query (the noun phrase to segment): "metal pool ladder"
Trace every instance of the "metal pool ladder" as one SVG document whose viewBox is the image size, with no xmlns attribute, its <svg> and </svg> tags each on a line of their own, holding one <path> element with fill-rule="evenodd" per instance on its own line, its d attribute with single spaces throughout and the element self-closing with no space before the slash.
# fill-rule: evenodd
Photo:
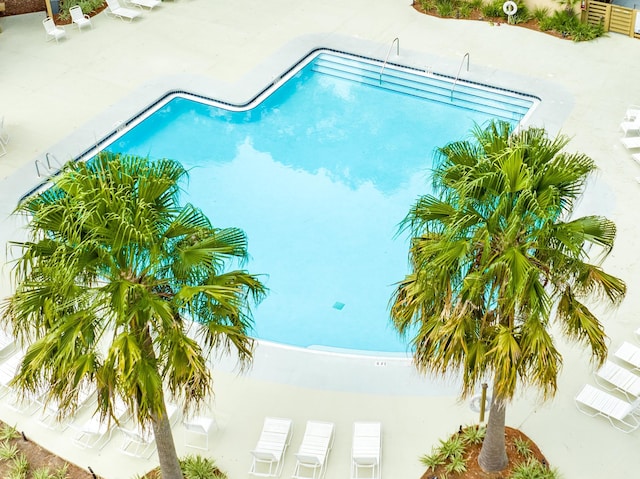
<svg viewBox="0 0 640 479">
<path fill-rule="evenodd" d="M 396 55 L 399 56 L 399 39 L 397 36 L 392 42 L 382 67 L 379 73 L 379 80 L 380 86 L 382 83 L 382 76 L 390 55 L 393 48 L 394 44 L 396 44 L 397 51 Z"/>
<path fill-rule="evenodd" d="M 53 154 L 49 152 L 47 152 L 45 156 L 46 165 L 43 164 L 43 168 L 46 166 L 46 170 L 44 170 L 48 173 L 51 172 L 52 168 L 51 161 L 52 158 L 59 166 L 60 164 L 59 163 Z M 38 178 L 42 177 L 42 173 L 40 169 L 41 163 L 40 159 L 36 159 L 35 162 L 35 166 Z"/>
<path fill-rule="evenodd" d="M 463 57 L 463 58 L 454 81 L 451 89 L 450 96 L 450 101 L 453 101 L 453 95 L 455 87 L 459 79 L 460 74 L 462 67 L 466 58 L 467 62 L 467 67 L 466 69 L 468 73 L 469 69 L 469 54 L 467 51 Z"/>
</svg>

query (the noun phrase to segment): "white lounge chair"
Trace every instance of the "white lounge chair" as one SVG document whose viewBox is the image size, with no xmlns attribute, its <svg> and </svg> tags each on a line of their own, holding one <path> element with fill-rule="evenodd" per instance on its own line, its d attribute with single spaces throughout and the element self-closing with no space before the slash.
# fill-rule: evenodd
<svg viewBox="0 0 640 479">
<path fill-rule="evenodd" d="M 0 358 L 7 356 L 14 350 L 15 346 L 15 341 L 12 335 L 6 332 L 4 329 L 0 329 Z M 2 120 L 0 117 L 0 146 L 4 145 L 3 144 L 2 129 Z"/>
<path fill-rule="evenodd" d="M 298 451 L 295 455 L 297 460 L 294 472 L 292 477 L 296 479 L 316 479 L 323 478 L 326 472 L 326 467 L 327 459 L 333 444 L 334 423 L 315 421 L 308 421 L 306 427 L 302 442 Z"/>
<path fill-rule="evenodd" d="M 41 397 L 35 400 L 42 408 L 38 422 L 46 428 L 54 430 L 60 428 L 65 429 L 69 426 L 68 419 L 64 419 L 61 423 L 59 420 L 59 404 L 54 401 L 44 402 Z M 77 408 L 79 409 L 90 403 L 90 401 L 95 391 L 95 386 L 88 384 L 84 384 L 78 389 L 77 398 Z"/>
<path fill-rule="evenodd" d="M 91 20 L 89 15 L 84 14 L 80 6 L 76 5 L 76 6 L 70 8 L 69 12 L 71 16 L 72 23 L 74 23 L 78 28 L 81 32 L 83 27 L 88 26 L 92 28 Z"/>
<path fill-rule="evenodd" d="M 351 479 L 379 479 L 381 468 L 381 423 L 377 422 L 355 422 L 354 426 L 351 459 Z"/>
<path fill-rule="evenodd" d="M 596 372 L 595 377 L 596 381 L 603 387 L 607 389 L 615 389 L 625 395 L 628 399 L 633 400 L 640 397 L 640 377 L 634 374 L 625 368 L 611 361 L 606 361 L 604 365 Z"/>
<path fill-rule="evenodd" d="M 140 12 L 130 8 L 122 7 L 118 0 L 106 0 L 108 8 L 106 12 L 123 20 L 127 20 L 131 22 L 134 19 L 141 16 Z"/>
<path fill-rule="evenodd" d="M 66 32 L 63 26 L 56 26 L 52 18 L 48 17 L 43 20 L 43 24 L 46 34 L 47 41 L 54 39 L 58 42 L 60 38 L 66 37 Z"/>
<path fill-rule="evenodd" d="M 638 163 L 639 165 L 640 163 L 640 153 L 635 153 L 631 155 L 632 159 Z M 637 330 L 636 333 L 637 335 L 640 334 L 640 330 Z"/>
<path fill-rule="evenodd" d="M 208 450 L 209 446 L 209 430 L 216 424 L 213 418 L 202 416 L 195 416 L 197 417 L 182 421 L 185 428 L 185 446 L 204 450 Z M 196 442 L 193 440 L 197 437 L 204 439 L 204 446 L 202 446 L 200 442 Z"/>
<path fill-rule="evenodd" d="M 132 4 L 142 9 L 143 8 L 148 8 L 146 9 L 151 10 L 155 7 L 161 4 L 161 0 L 129 0 L 131 4 Z"/>
<path fill-rule="evenodd" d="M 640 116 L 640 106 L 636 105 L 629 105 L 629 106 L 626 111 L 624 119 L 626 121 L 631 121 L 635 119 L 639 116 Z"/>
<path fill-rule="evenodd" d="M 119 449 L 120 452 L 129 456 L 149 459 L 154 451 L 154 446 L 155 438 L 151 427 L 145 428 L 137 426 L 130 429 L 122 427 L 117 428 L 123 433 L 123 441 Z"/>
<path fill-rule="evenodd" d="M 617 358 L 636 369 L 636 370 L 640 370 L 640 348 L 628 342 L 624 342 L 616 351 L 614 354 L 616 358 Z"/>
<path fill-rule="evenodd" d="M 82 448 L 96 448 L 100 451 L 109 441 L 113 431 L 113 420 L 106 419 L 101 421 L 99 415 L 95 414 L 79 427 L 70 426 L 79 433 L 73 439 L 74 444 Z M 114 405 L 114 414 L 119 424 L 123 423 L 129 418 L 130 414 L 127 406 L 121 399 L 117 399 Z"/>
<path fill-rule="evenodd" d="M 640 400 L 632 403 L 623 400 L 590 385 L 586 384 L 578 394 L 575 399 L 578 409 L 582 412 L 590 416 L 602 416 L 608 419 L 611 424 L 616 428 L 627 433 L 632 432 L 640 426 L 640 420 L 635 414 Z"/>
<path fill-rule="evenodd" d="M 284 463 L 284 455 L 291 439 L 292 423 L 291 419 L 268 417 L 265 418 L 262 430 L 256 446 L 251 452 L 252 456 L 252 463 L 249 473 L 251 475 L 265 477 L 280 477 Z"/>
<path fill-rule="evenodd" d="M 10 384 L 20 367 L 25 354 L 24 350 L 18 350 L 17 352 L 9 357 L 0 364 L 0 397 L 1 397 L 12 391 Z"/>
<path fill-rule="evenodd" d="M 632 131 L 640 131 L 640 117 L 637 117 L 633 119 L 635 120 L 628 121 L 624 121 L 620 124 L 620 128 L 621 128 L 625 135 L 629 132 Z"/>
<path fill-rule="evenodd" d="M 629 149 L 633 149 L 640 148 L 640 136 L 636 136 L 638 137 L 625 137 L 621 138 L 621 141 L 626 148 Z"/>
</svg>

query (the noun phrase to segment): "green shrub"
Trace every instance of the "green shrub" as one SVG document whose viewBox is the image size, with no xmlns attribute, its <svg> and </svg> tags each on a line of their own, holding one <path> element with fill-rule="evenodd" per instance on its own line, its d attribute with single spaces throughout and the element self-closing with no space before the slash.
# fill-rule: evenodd
<svg viewBox="0 0 640 479">
<path fill-rule="evenodd" d="M 532 16 L 536 21 L 541 22 L 541 21 L 549 16 L 549 8 L 547 7 L 535 7 L 532 13 Z"/>
<path fill-rule="evenodd" d="M 16 428 L 7 424 L 3 424 L 0 430 L 0 441 L 7 441 L 19 438 L 20 434 Z"/>
<path fill-rule="evenodd" d="M 32 475 L 32 479 L 54 479 L 53 475 L 50 472 L 48 467 L 44 466 L 42 467 L 37 469 L 33 471 Z"/>
<path fill-rule="evenodd" d="M 513 471 L 509 479 L 560 479 L 560 476 L 556 469 L 551 469 L 534 459 L 529 459 L 529 460 L 514 467 Z"/>
<path fill-rule="evenodd" d="M 602 24 L 594 25 L 586 23 L 577 23 L 575 27 L 571 29 L 569 33 L 574 42 L 589 41 L 605 35 L 606 33 Z"/>
<path fill-rule="evenodd" d="M 444 17 L 453 17 L 454 7 L 452 0 L 437 0 L 435 7 L 437 12 L 439 16 Z"/>
<path fill-rule="evenodd" d="M 466 465 L 466 461 L 462 455 L 457 455 L 450 458 L 450 462 L 445 466 L 446 473 L 450 473 L 459 474 L 465 472 L 467 469 Z"/>
<path fill-rule="evenodd" d="M 457 456 L 461 456 L 464 452 L 465 444 L 463 438 L 459 435 L 455 435 L 446 441 L 440 440 L 440 445 L 438 449 L 441 455 L 446 459 L 450 459 Z"/>
<path fill-rule="evenodd" d="M 495 0 L 491 2 L 483 5 L 481 10 L 483 15 L 490 18 L 495 18 L 504 17 L 505 15 L 503 11 L 503 0 Z"/>
<path fill-rule="evenodd" d="M 457 13 L 457 17 L 462 18 L 469 18 L 471 15 L 472 10 L 473 12 L 473 8 L 470 3 L 463 2 L 458 6 Z"/>
<path fill-rule="evenodd" d="M 462 437 L 464 441 L 468 444 L 481 444 L 486 434 L 486 427 L 482 426 L 468 426 L 463 430 Z"/>
<path fill-rule="evenodd" d="M 75 6 L 80 6 L 84 14 L 89 14 L 95 11 L 104 6 L 106 0 L 61 0 L 60 5 L 59 17 L 67 21 L 70 18 L 69 9 Z"/>
<path fill-rule="evenodd" d="M 434 0 L 420 0 L 420 5 L 425 11 L 430 12 L 435 11 L 436 5 L 436 1 Z"/>
<path fill-rule="evenodd" d="M 29 462 L 27 458 L 24 454 L 20 453 L 13 460 L 13 462 L 10 468 L 9 473 L 6 479 L 26 479 L 28 471 L 30 466 Z"/>
<path fill-rule="evenodd" d="M 56 469 L 51 477 L 51 479 L 68 479 L 68 464 L 65 463 L 65 464 Z"/>
<path fill-rule="evenodd" d="M 446 460 L 436 448 L 430 455 L 424 455 L 420 457 L 420 462 L 429 469 L 434 470 L 439 466 L 445 464 Z"/>
<path fill-rule="evenodd" d="M 0 443 L 0 460 L 5 461 L 11 460 L 17 457 L 19 451 L 15 444 L 11 444 L 5 440 Z"/>
<path fill-rule="evenodd" d="M 219 470 L 212 459 L 203 457 L 199 455 L 189 455 L 180 461 L 180 465 L 183 473 L 186 479 L 227 479 L 227 476 Z"/>
<path fill-rule="evenodd" d="M 516 450 L 519 454 L 525 458 L 529 458 L 532 453 L 529 441 L 525 439 L 517 438 L 514 441 L 514 446 Z"/>
<path fill-rule="evenodd" d="M 578 17 L 573 13 L 568 12 L 564 10 L 554 12 L 552 16 L 547 19 L 545 19 L 550 21 L 550 26 L 549 30 L 553 30 L 559 33 L 563 34 L 568 35 L 579 23 Z"/>
</svg>

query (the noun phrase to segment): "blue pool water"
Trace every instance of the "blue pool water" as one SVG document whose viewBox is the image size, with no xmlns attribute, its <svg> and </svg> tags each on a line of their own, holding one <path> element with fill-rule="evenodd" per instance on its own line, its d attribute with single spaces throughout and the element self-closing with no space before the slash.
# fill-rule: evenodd
<svg viewBox="0 0 640 479">
<path fill-rule="evenodd" d="M 486 100 L 489 111 L 478 111 L 462 104 L 465 86 L 457 85 L 453 103 L 445 86 L 442 102 L 427 98 L 432 93 L 410 94 L 413 73 L 396 74 L 390 66 L 384 71 L 395 80 L 384 78 L 381 86 L 377 65 L 371 73 L 363 73 L 360 61 L 324 54 L 317 57 L 255 107 L 247 111 L 235 111 L 181 97 L 173 98 L 113 143 L 106 149 L 156 158 L 165 157 L 180 161 L 191 172 L 184 199 L 203 209 L 216 227 L 238 226 L 247 232 L 251 257 L 247 270 L 262 275 L 271 293 L 254 311 L 256 338 L 304 347 L 322 347 L 404 353 L 408 347 L 397 337 L 389 322 L 388 303 L 396 283 L 407 273 L 407 238 L 395 237 L 397 227 L 418 195 L 430 191 L 429 175 L 434 149 L 454 140 L 465 138 L 475 122 L 481 124 L 497 116 L 519 120 L 528 108 L 502 113 L 492 99 Z M 341 66 L 332 72 L 330 64 L 335 57 Z"/>
</svg>

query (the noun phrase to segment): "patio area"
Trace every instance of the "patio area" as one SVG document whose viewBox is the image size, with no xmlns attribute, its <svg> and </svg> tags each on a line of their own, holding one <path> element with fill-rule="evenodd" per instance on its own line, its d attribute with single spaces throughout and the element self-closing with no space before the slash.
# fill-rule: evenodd
<svg viewBox="0 0 640 479">
<path fill-rule="evenodd" d="M 19 222 L 9 216 L 20 197 L 40 183 L 35 164 L 67 161 L 113 131 L 115 123 L 126 120 L 171 89 L 184 89 L 234 103 L 245 102 L 312 49 L 326 46 L 383 60 L 395 36 L 400 39 L 400 55 L 392 61 L 455 76 L 465 52 L 470 54 L 470 71 L 461 77 L 539 96 L 543 102 L 530 123 L 572 137 L 568 149 L 583 152 L 595 159 L 600 169 L 576 213 L 605 215 L 617 222 L 618 239 L 605 268 L 628 283 L 628 296 L 618 311 L 598 310 L 610 340 L 611 352 L 625 341 L 637 342 L 633 332 L 640 326 L 637 270 L 640 262 L 636 241 L 640 231 L 636 210 L 640 194 L 640 168 L 620 141 L 619 125 L 629 103 L 640 104 L 640 42 L 616 33 L 589 43 L 575 43 L 517 27 L 461 20 L 442 20 L 417 13 L 406 0 L 329 0 L 309 3 L 290 0 L 227 2 L 207 0 L 177 0 L 163 4 L 130 23 L 100 14 L 92 18 L 93 30 L 66 26 L 66 39 L 46 42 L 41 13 L 0 18 L 0 113 L 9 136 L 6 155 L 0 158 L 0 211 L 4 222 L 0 232 L 0 242 L 19 238 Z M 246 478 L 251 462 L 249 451 L 255 446 L 265 415 L 293 419 L 293 434 L 282 477 L 290 477 L 307 419 L 335 422 L 335 443 L 328 461 L 327 479 L 339 479 L 348 475 L 353 421 L 378 421 L 382 423 L 382 478 L 419 478 L 425 470 L 417 460 L 441 438 L 478 419 L 467 402 L 458 402 L 455 383 L 418 377 L 407 358 L 347 355 L 296 349 L 265 343 L 259 345 L 251 372 L 238 376 L 230 357 L 214 362 L 215 398 L 208 413 L 218 424 L 210 430 L 208 453 L 232 479 Z M 577 410 L 573 399 L 584 383 L 595 384 L 588 356 L 574 344 L 559 343 L 565 360 L 556 399 L 540 404 L 535 391 L 525 391 L 507 410 L 507 424 L 522 430 L 539 445 L 549 461 L 565 477 L 631 477 L 637 469 L 640 431 L 623 435 L 603 419 L 586 417 Z M 0 400 L 0 419 L 25 431 L 27 436 L 82 467 L 89 466 L 104 479 L 127 479 L 153 468 L 158 461 L 125 457 L 117 451 L 123 439 L 117 432 L 104 450 L 79 449 L 72 444 L 73 430 L 51 431 L 37 423 L 38 414 L 20 414 Z M 184 446 L 184 426 L 178 424 L 174 430 L 179 454 L 198 451 Z M 10 295 L 9 266 L 2 270 L 1 297 Z"/>
</svg>

